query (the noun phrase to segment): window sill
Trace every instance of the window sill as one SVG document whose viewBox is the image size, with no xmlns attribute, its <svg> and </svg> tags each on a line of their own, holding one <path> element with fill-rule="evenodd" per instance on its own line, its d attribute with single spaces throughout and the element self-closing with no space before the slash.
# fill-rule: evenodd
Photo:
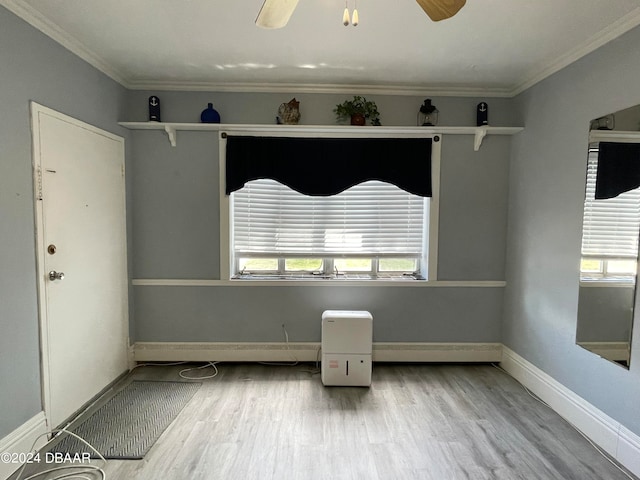
<svg viewBox="0 0 640 480">
<path fill-rule="evenodd" d="M 625 278 L 586 278 L 580 279 L 579 286 L 589 288 L 635 288 L 635 276 L 633 279 Z"/>
<path fill-rule="evenodd" d="M 290 281 L 299 281 L 303 282 L 310 281 L 373 281 L 404 282 L 423 281 L 426 279 L 410 274 L 384 275 L 374 276 L 366 273 L 328 274 L 308 274 L 302 273 L 300 274 L 242 274 L 232 277 L 232 280 L 259 281 L 277 281 L 281 280 Z"/>
<path fill-rule="evenodd" d="M 236 279 L 224 280 L 202 279 L 133 279 L 131 284 L 135 286 L 178 287 L 260 287 L 264 286 L 273 287 L 288 287 L 292 286 L 299 287 L 316 287 L 321 286 L 326 287 L 347 286 L 376 288 L 377 287 L 428 287 L 465 288 L 503 288 L 507 285 L 505 281 L 482 280 L 478 281 L 457 281 L 399 280 L 341 280 L 319 279 L 301 280 L 281 279 L 259 280 L 246 280 Z"/>
</svg>

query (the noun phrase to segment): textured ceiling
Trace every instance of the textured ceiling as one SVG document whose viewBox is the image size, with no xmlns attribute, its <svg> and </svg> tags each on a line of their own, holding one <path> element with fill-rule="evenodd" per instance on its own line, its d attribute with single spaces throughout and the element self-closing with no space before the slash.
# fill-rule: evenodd
<svg viewBox="0 0 640 480">
<path fill-rule="evenodd" d="M 453 18 L 434 24 L 413 0 L 361 0 L 357 3 L 360 19 L 358 27 L 342 25 L 343 0 L 301 0 L 288 25 L 280 30 L 265 30 L 255 26 L 254 21 L 263 0 L 0 0 L 8 8 L 129 88 L 203 89 L 269 91 L 345 91 L 349 90 L 406 93 L 513 95 L 640 23 L 640 0 L 472 0 Z M 349 9 L 353 8 L 354 0 L 349 0 Z"/>
</svg>

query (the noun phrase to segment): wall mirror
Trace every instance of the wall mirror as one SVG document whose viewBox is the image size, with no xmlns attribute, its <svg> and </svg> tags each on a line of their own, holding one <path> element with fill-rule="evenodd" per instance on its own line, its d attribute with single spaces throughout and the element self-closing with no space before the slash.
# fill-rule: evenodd
<svg viewBox="0 0 640 480">
<path fill-rule="evenodd" d="M 625 368 L 629 368 L 637 280 L 638 246 L 640 231 L 640 105 L 594 119 L 590 123 L 580 267 L 580 278 L 576 343 L 586 349 Z"/>
</svg>

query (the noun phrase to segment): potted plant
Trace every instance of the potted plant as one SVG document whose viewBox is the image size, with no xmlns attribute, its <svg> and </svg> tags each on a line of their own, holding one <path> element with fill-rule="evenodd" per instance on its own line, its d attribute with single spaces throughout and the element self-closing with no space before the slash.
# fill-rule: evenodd
<svg viewBox="0 0 640 480">
<path fill-rule="evenodd" d="M 369 119 L 371 125 L 380 125 L 379 112 L 375 102 L 366 100 L 366 98 L 361 96 L 354 96 L 353 100 L 349 100 L 337 105 L 334 111 L 336 113 L 338 121 L 349 119 L 352 126 L 353 125 L 365 125 L 366 119 Z"/>
</svg>

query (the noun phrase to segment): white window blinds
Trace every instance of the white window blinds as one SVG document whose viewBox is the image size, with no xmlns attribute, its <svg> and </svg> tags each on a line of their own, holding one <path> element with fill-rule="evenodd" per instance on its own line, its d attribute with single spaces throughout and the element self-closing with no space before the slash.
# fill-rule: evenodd
<svg viewBox="0 0 640 480">
<path fill-rule="evenodd" d="M 430 199 L 408 193 L 393 185 L 377 181 L 370 181 L 356 185 L 337 195 L 323 197 L 303 195 L 273 180 L 263 179 L 250 182 L 231 195 L 233 226 L 233 248 L 236 256 L 251 257 L 314 256 L 422 257 L 425 219 L 425 203 Z"/>
<path fill-rule="evenodd" d="M 638 238 L 640 226 L 640 188 L 625 192 L 613 198 L 601 200 L 594 200 L 598 159 L 598 148 L 590 148 L 589 153 L 587 171 L 586 194 L 583 223 L 582 256 L 587 257 L 610 258 L 636 258 L 638 253 Z"/>
</svg>

